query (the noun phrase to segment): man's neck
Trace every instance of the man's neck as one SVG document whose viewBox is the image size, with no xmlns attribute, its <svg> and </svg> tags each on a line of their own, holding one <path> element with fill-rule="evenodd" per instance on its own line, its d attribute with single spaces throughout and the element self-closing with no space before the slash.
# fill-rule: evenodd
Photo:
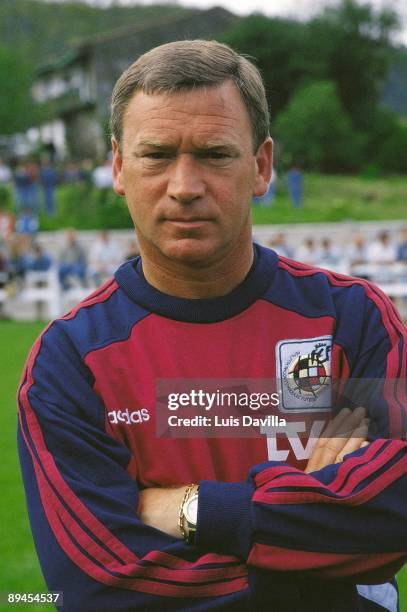
<svg viewBox="0 0 407 612">
<path fill-rule="evenodd" d="M 177 297 L 192 299 L 214 298 L 226 295 L 239 285 L 247 275 L 253 263 L 253 247 L 250 241 L 243 246 L 239 244 L 222 258 L 211 263 L 204 267 L 165 259 L 158 261 L 151 258 L 141 247 L 141 253 L 144 276 L 149 283 L 162 292 Z"/>
</svg>

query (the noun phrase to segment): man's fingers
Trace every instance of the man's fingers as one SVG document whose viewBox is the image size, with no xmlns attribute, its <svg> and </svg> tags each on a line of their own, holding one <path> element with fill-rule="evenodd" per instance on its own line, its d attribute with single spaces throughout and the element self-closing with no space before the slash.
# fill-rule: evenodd
<svg viewBox="0 0 407 612">
<path fill-rule="evenodd" d="M 305 471 L 308 473 L 322 468 L 343 459 L 337 459 L 360 447 L 361 443 L 366 439 L 368 423 L 365 418 L 366 410 L 362 407 L 358 407 L 353 412 L 347 408 L 342 409 L 328 425 L 317 442 L 308 463 Z M 353 439 L 358 439 L 358 442 L 351 442 Z"/>
<path fill-rule="evenodd" d="M 336 422 L 336 427 L 333 429 L 332 434 L 333 437 L 344 437 L 348 438 L 351 432 L 359 426 L 366 415 L 366 411 L 365 408 L 360 406 L 353 411 L 352 410 L 349 414 L 348 409 L 346 409 L 345 418 L 342 418 Z M 337 416 L 341 415 L 342 411 L 337 415 Z"/>
<path fill-rule="evenodd" d="M 352 413 L 349 408 L 343 408 L 328 424 L 323 433 L 323 438 L 319 438 L 322 440 L 333 437 L 334 433 L 339 429 Z"/>
<path fill-rule="evenodd" d="M 335 463 L 336 458 L 346 443 L 346 439 L 342 438 L 324 438 L 324 444 L 314 450 L 309 460 L 305 472 L 309 472 L 318 470 L 330 464 Z"/>
<path fill-rule="evenodd" d="M 319 448 L 325 445 L 327 440 L 333 438 L 345 437 L 348 438 L 350 434 L 360 423 L 367 413 L 364 407 L 359 407 L 352 411 L 348 408 L 344 408 L 336 415 L 334 419 L 329 422 L 318 441 L 315 448 Z"/>
<path fill-rule="evenodd" d="M 315 471 L 328 464 L 333 461 L 327 460 L 326 453 L 326 447 L 328 440 L 332 440 L 335 431 L 344 425 L 351 414 L 351 410 L 348 408 L 344 408 L 336 415 L 334 419 L 330 421 L 325 429 L 317 441 L 315 445 L 305 471 L 307 472 Z M 342 448 L 339 446 L 337 452 Z M 336 458 L 337 453 L 335 454 Z"/>
<path fill-rule="evenodd" d="M 368 434 L 369 423 L 369 419 L 363 419 L 359 427 L 355 429 L 351 436 L 341 451 L 338 455 L 335 462 L 338 463 L 342 461 L 346 455 L 355 451 L 364 446 L 368 445 L 366 438 Z"/>
</svg>

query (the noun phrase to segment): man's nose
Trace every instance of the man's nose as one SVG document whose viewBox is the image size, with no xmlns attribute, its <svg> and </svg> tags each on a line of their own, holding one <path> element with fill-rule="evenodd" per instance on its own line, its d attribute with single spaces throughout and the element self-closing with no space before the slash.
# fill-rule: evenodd
<svg viewBox="0 0 407 612">
<path fill-rule="evenodd" d="M 173 165 L 170 178 L 168 184 L 168 195 L 173 199 L 185 204 L 189 203 L 203 196 L 205 192 L 205 184 L 202 175 L 202 169 L 199 168 L 199 163 L 191 154 L 180 154 L 177 158 Z"/>
</svg>

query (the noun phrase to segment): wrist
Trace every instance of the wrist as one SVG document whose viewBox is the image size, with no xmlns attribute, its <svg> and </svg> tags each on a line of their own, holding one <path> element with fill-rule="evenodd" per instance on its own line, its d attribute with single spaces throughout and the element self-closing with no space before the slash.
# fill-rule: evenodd
<svg viewBox="0 0 407 612">
<path fill-rule="evenodd" d="M 246 560 L 250 550 L 254 526 L 252 522 L 252 498 L 254 491 L 254 484 L 247 482 L 243 483 L 211 481 L 202 481 L 200 485 L 199 514 L 199 523 L 196 535 L 196 545 L 211 551 L 223 554 L 232 554 Z"/>
</svg>

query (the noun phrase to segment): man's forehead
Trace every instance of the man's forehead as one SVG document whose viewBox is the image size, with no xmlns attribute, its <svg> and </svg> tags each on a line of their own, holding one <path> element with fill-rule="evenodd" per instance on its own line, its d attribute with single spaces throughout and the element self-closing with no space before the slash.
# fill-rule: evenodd
<svg viewBox="0 0 407 612">
<path fill-rule="evenodd" d="M 219 146 L 252 147 L 253 138 L 250 117 L 239 91 L 232 81 L 225 81 L 218 86 L 199 87 L 173 92 L 147 94 L 138 90 L 131 99 L 123 120 L 123 142 L 132 147 L 148 142 L 170 147 L 177 147 L 183 144 L 197 148 L 207 148 L 211 146 Z"/>
<path fill-rule="evenodd" d="M 183 122 L 202 124 L 211 123 L 221 125 L 241 124 L 244 116 L 247 122 L 249 119 L 247 111 L 239 92 L 233 82 L 226 81 L 219 85 L 208 87 L 204 86 L 173 92 L 164 92 L 148 94 L 142 91 L 137 91 L 131 99 L 124 117 L 124 123 L 135 122 L 139 127 L 164 121 L 170 128 L 172 123 Z"/>
</svg>

